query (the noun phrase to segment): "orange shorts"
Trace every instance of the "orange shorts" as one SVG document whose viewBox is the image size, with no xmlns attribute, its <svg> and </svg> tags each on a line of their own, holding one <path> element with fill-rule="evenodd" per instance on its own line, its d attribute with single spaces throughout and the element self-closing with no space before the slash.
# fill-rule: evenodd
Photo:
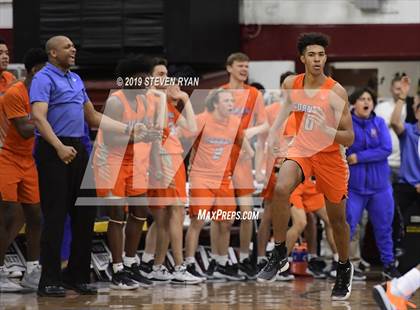
<svg viewBox="0 0 420 310">
<path fill-rule="evenodd" d="M 26 204 L 37 204 L 40 202 L 38 178 L 38 175 L 35 163 L 31 155 L 29 156 L 20 156 L 1 149 L 0 154 L 0 196 L 3 201 L 14 202 L 18 202 Z"/>
<path fill-rule="evenodd" d="M 236 210 L 235 194 L 230 181 L 224 181 L 221 185 L 217 187 L 203 179 L 192 179 L 191 181 L 189 213 L 190 217 L 197 217 L 202 212 L 211 212 L 211 213 L 219 211 L 226 212 L 231 212 Z M 215 220 L 224 220 L 219 217 Z"/>
<path fill-rule="evenodd" d="M 315 212 L 325 206 L 325 202 L 323 194 L 317 191 L 316 186 L 310 179 L 306 179 L 304 183 L 299 185 L 292 193 L 289 200 L 292 205 L 297 208 L 303 209 L 306 213 Z"/>
<path fill-rule="evenodd" d="M 98 188 L 96 190 L 98 197 L 114 197 L 118 198 L 129 197 L 133 197 L 143 195 L 147 192 L 147 175 L 143 173 L 138 173 L 134 174 L 133 169 L 133 165 L 124 164 L 120 165 L 107 165 L 110 180 L 115 180 L 115 184 L 108 184 L 112 182 L 103 178 L 107 176 L 98 176 L 98 169 L 94 169 L 95 173 L 96 183 Z M 142 184 L 141 188 L 134 188 L 134 183 L 138 184 Z M 116 179 L 111 176 L 118 174 Z M 106 186 L 103 185 L 107 184 Z"/>
<path fill-rule="evenodd" d="M 253 181 L 252 164 L 252 159 L 246 159 L 244 160 L 238 159 L 235 166 L 232 177 L 233 183 L 233 189 L 234 187 L 236 197 L 248 196 L 254 193 L 255 189 Z"/>
<path fill-rule="evenodd" d="M 305 179 L 309 179 L 313 175 L 316 179 L 316 187 L 319 192 L 323 193 L 327 200 L 333 203 L 338 203 L 347 197 L 347 193 L 349 173 L 348 165 L 346 161 L 339 150 L 335 151 L 329 152 L 320 152 L 310 157 L 288 157 L 287 160 L 292 160 L 299 164 L 303 172 Z"/>
<path fill-rule="evenodd" d="M 180 205 L 184 206 L 187 202 L 186 183 L 186 176 L 185 167 L 183 161 L 182 155 L 177 154 L 175 155 L 170 155 L 174 167 L 179 167 L 170 183 L 165 189 L 162 181 L 155 179 L 152 171 L 149 180 L 149 188 L 147 192 L 148 198 L 151 198 L 149 207 L 156 208 L 163 208 L 167 206 L 176 205 Z"/>
</svg>

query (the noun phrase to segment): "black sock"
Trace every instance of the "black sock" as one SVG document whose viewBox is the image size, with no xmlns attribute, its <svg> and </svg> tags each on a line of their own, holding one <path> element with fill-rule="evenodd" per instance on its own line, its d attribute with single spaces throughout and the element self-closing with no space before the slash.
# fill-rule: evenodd
<svg viewBox="0 0 420 310">
<path fill-rule="evenodd" d="M 286 243 L 284 242 L 275 242 L 275 249 L 281 256 L 285 256 L 287 252 Z"/>
</svg>

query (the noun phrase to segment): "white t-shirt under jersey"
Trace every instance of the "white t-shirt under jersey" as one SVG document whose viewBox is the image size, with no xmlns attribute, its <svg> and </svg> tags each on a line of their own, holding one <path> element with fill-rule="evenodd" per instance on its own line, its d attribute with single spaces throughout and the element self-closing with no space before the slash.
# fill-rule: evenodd
<svg viewBox="0 0 420 310">
<path fill-rule="evenodd" d="M 392 152 L 388 159 L 389 166 L 392 168 L 400 168 L 400 150 L 399 141 L 398 137 L 392 128 L 390 124 L 391 116 L 395 108 L 396 104 L 392 98 L 387 98 L 376 106 L 375 111 L 376 114 L 384 119 L 388 127 L 391 136 L 392 146 Z M 402 121 L 405 122 L 407 114 L 407 108 L 405 104 L 402 111 L 401 116 Z"/>
</svg>

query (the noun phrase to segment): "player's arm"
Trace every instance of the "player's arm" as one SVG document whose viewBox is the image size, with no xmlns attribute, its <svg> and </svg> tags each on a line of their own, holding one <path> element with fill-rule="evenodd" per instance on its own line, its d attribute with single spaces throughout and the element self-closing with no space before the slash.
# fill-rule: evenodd
<svg viewBox="0 0 420 310">
<path fill-rule="evenodd" d="M 64 145 L 58 138 L 54 132 L 50 124 L 47 119 L 48 106 L 48 102 L 38 102 L 36 101 L 32 103 L 32 118 L 36 127 L 41 135 L 43 139 L 53 146 L 61 160 L 67 164 L 76 156 L 77 152 L 73 147 Z"/>
<path fill-rule="evenodd" d="M 117 97 L 112 96 L 107 99 L 103 115 L 115 121 L 122 122 L 124 110 L 124 108 Z M 107 129 L 101 123 L 99 128 L 102 130 L 105 144 L 112 146 L 124 146 L 128 144 L 128 136 L 121 133 L 114 132 Z"/>
<path fill-rule="evenodd" d="M 25 99 L 23 99 L 20 95 L 13 91 L 8 91 L 3 97 L 3 108 L 5 113 L 5 117 L 10 120 L 13 125 L 16 129 L 20 136 L 24 139 L 28 139 L 34 136 L 34 131 L 35 127 L 34 123 L 30 119 L 26 109 L 27 104 Z"/>
<path fill-rule="evenodd" d="M 280 128 L 284 127 L 285 122 L 289 116 L 289 115 L 292 110 L 292 103 L 290 97 L 290 92 L 293 87 L 293 83 L 295 76 L 288 76 L 283 83 L 282 88 L 284 92 L 285 96 L 284 102 L 281 109 L 268 132 L 267 145 L 268 143 L 268 149 L 272 151 L 275 145 L 278 141 L 279 131 Z"/>
<path fill-rule="evenodd" d="M 253 158 L 255 154 L 255 153 L 251 145 L 251 144 L 247 138 L 246 137 L 243 141 L 243 145 L 245 153 L 251 158 Z"/>
<path fill-rule="evenodd" d="M 33 122 L 29 119 L 29 115 L 21 117 L 18 117 L 11 119 L 12 124 L 13 124 L 21 137 L 25 139 L 28 139 L 34 136 L 34 132 L 35 126 Z"/>
<path fill-rule="evenodd" d="M 250 140 L 255 136 L 268 132 L 269 128 L 270 127 L 268 122 L 264 105 L 264 101 L 261 92 L 258 91 L 258 93 L 254 107 L 254 109 L 252 112 L 256 117 L 256 121 L 257 125 L 256 126 L 250 127 L 245 130 L 245 136 L 246 136 L 248 140 Z"/>
<path fill-rule="evenodd" d="M 324 112 L 320 109 L 316 109 L 311 113 L 311 117 L 319 127 L 319 128 L 332 137 L 334 142 L 342 145 L 346 147 L 351 146 L 354 141 L 354 134 L 351 115 L 349 105 L 347 94 L 344 88 L 340 84 L 336 83 L 332 90 L 330 98 L 330 103 L 335 115 L 335 119 L 339 119 L 337 129 L 332 127 L 327 124 Z"/>
<path fill-rule="evenodd" d="M 410 89 L 411 80 L 406 76 L 402 78 L 401 83 L 401 94 L 396 103 L 396 105 L 393 112 L 391 116 L 391 126 L 394 131 L 398 136 L 404 133 L 405 129 L 404 123 L 401 116 L 403 108 L 404 107 L 406 98 Z"/>
<path fill-rule="evenodd" d="M 262 135 L 258 135 L 256 144 L 255 155 L 255 164 L 256 178 L 257 182 L 261 182 L 260 183 L 264 181 L 265 177 L 263 173 L 263 168 L 264 156 L 267 152 L 266 143 L 267 135 L 265 134 L 260 134 Z"/>
<path fill-rule="evenodd" d="M 189 97 L 187 93 L 184 92 L 180 92 L 182 93 L 180 100 L 182 100 L 184 104 L 185 117 L 182 115 L 180 115 L 176 123 L 179 126 L 191 132 L 196 132 L 197 130 L 197 126 L 195 118 L 195 114 Z"/>
<path fill-rule="evenodd" d="M 269 130 L 269 125 L 267 121 L 266 121 L 260 125 L 255 126 L 247 129 L 245 131 L 245 135 L 249 140 L 253 138 L 255 136 L 265 133 Z"/>
<path fill-rule="evenodd" d="M 99 128 L 101 125 L 101 129 L 108 131 L 111 131 L 117 133 L 123 134 L 127 132 L 127 125 L 117 121 L 95 110 L 95 108 L 90 100 L 84 104 L 84 113 L 85 119 L 90 127 L 94 127 Z"/>
<path fill-rule="evenodd" d="M 391 116 L 391 126 L 395 133 L 399 136 L 404 133 L 405 129 L 404 124 L 401 118 L 402 111 L 405 103 L 402 99 L 398 99 L 395 106 L 394 110 Z"/>
</svg>

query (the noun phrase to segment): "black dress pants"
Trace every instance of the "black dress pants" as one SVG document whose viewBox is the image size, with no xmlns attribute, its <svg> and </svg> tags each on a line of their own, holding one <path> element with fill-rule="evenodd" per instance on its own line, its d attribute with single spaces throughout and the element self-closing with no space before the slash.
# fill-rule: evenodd
<svg viewBox="0 0 420 310">
<path fill-rule="evenodd" d="M 71 218 L 72 239 L 71 250 L 65 281 L 72 284 L 89 283 L 93 229 L 96 212 L 96 207 L 88 206 L 75 206 L 88 160 L 88 155 L 80 138 L 69 138 L 61 137 L 60 139 L 65 145 L 74 147 L 78 153 L 72 162 L 66 165 L 58 156 L 55 149 L 47 142 L 39 137 L 35 146 L 35 157 L 38 171 L 42 213 L 43 213 L 43 225 L 41 237 L 41 256 L 42 272 L 39 287 L 42 288 L 49 285 L 62 285 L 61 262 L 61 249 L 65 219 L 68 213 Z"/>
</svg>

